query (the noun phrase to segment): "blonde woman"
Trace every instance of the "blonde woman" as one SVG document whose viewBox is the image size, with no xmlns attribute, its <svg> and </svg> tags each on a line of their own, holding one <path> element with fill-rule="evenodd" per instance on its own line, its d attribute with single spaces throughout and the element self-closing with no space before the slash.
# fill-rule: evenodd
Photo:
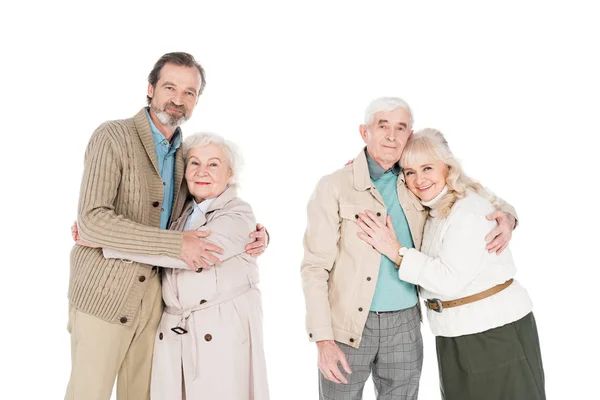
<svg viewBox="0 0 600 400">
<path fill-rule="evenodd" d="M 217 263 L 206 260 L 210 267 L 191 270 L 183 260 L 164 256 L 145 255 L 103 248 L 104 256 L 166 267 L 162 271 L 162 292 L 165 308 L 156 334 L 152 366 L 151 395 L 152 400 L 202 399 L 269 400 L 263 343 L 261 295 L 257 288 L 258 274 L 256 259 L 245 252 L 245 246 L 252 240 L 248 235 L 257 226 L 251 206 L 237 196 L 236 187 L 240 156 L 235 146 L 217 135 L 202 133 L 188 136 L 183 143 L 186 183 L 191 196 L 180 217 L 170 228 L 179 231 L 211 231 L 206 240 L 224 250 Z"/>
<path fill-rule="evenodd" d="M 545 399 L 544 375 L 537 330 L 528 293 L 514 278 L 516 271 L 509 247 L 499 254 L 486 252 L 482 245 L 486 236 L 496 223 L 484 217 L 494 210 L 495 199 L 477 183 L 465 175 L 440 131 L 425 128 L 411 137 L 404 150 L 401 160 L 406 185 L 429 210 L 421 250 L 409 249 L 399 243 L 390 221 L 384 224 L 371 212 L 361 213 L 357 224 L 364 230 L 357 235 L 397 264 L 399 279 L 421 286 L 421 295 L 426 301 L 428 320 L 436 341 L 442 397 L 446 400 L 460 400 L 481 399 L 530 400 Z"/>
</svg>

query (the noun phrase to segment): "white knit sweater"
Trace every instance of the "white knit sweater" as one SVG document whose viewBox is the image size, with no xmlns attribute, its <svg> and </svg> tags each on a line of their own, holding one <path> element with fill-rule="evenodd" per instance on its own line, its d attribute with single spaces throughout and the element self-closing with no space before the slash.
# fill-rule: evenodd
<svg viewBox="0 0 600 400">
<path fill-rule="evenodd" d="M 443 301 L 453 300 L 481 292 L 514 277 L 516 271 L 510 250 L 506 248 L 500 255 L 487 253 L 485 237 L 496 225 L 496 221 L 487 221 L 486 216 L 495 210 L 492 204 L 484 197 L 472 191 L 468 192 L 466 197 L 455 202 L 449 216 L 445 218 L 440 217 L 436 209 L 440 199 L 448 191 L 444 189 L 436 198 L 423 204 L 432 209 L 425 225 L 421 252 L 411 248 L 404 257 L 399 270 L 399 278 L 421 286 L 421 294 L 424 299 L 438 298 Z M 466 305 L 445 309 L 440 313 L 427 309 L 429 324 L 434 335 L 452 337 L 481 332 L 513 322 L 527 315 L 532 309 L 532 303 L 525 289 L 515 280 L 509 287 L 492 296 Z"/>
</svg>

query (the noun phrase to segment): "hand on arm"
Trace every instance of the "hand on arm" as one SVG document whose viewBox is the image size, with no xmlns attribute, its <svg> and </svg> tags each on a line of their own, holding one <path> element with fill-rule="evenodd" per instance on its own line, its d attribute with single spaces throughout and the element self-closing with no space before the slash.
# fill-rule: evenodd
<svg viewBox="0 0 600 400">
<path fill-rule="evenodd" d="M 256 224 L 256 231 L 251 232 L 249 237 L 255 240 L 250 243 L 246 245 L 245 250 L 246 253 L 253 257 L 257 257 L 264 253 L 269 243 L 269 235 L 265 227 L 260 224 Z"/>
<path fill-rule="evenodd" d="M 503 211 L 497 210 L 486 216 L 488 221 L 496 220 L 499 225 L 495 228 L 486 236 L 485 241 L 487 242 L 486 249 L 490 253 L 501 254 L 508 245 L 512 237 L 512 233 L 516 225 L 516 220 L 513 215 Z"/>
</svg>

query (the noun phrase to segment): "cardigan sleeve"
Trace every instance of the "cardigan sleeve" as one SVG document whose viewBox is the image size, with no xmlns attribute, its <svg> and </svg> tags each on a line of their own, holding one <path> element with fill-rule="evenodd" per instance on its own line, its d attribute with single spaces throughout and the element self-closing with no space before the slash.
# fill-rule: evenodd
<svg viewBox="0 0 600 400">
<path fill-rule="evenodd" d="M 473 212 L 463 208 L 457 213 L 451 216 L 448 221 L 448 227 L 442 238 L 442 243 L 438 257 L 430 257 L 414 249 L 410 249 L 403 258 L 398 272 L 400 279 L 421 286 L 427 290 L 441 295 L 447 298 L 451 298 L 462 291 L 479 273 L 485 264 L 486 257 L 496 256 L 488 254 L 485 248 L 485 236 L 496 225 L 496 221 L 488 221 L 482 213 Z"/>
<path fill-rule="evenodd" d="M 216 211 L 218 214 L 206 224 L 202 226 L 199 230 L 207 230 L 211 232 L 209 236 L 203 240 L 218 246 L 224 250 L 224 254 L 216 254 L 217 258 L 222 262 L 245 252 L 245 246 L 253 240 L 248 235 L 254 231 L 256 223 L 255 218 L 251 206 L 244 202 L 237 200 L 235 206 Z M 109 248 L 104 248 L 103 253 L 105 258 L 118 258 L 153 265 L 170 268 L 190 269 L 183 260 L 166 256 L 157 255 L 137 254 L 130 252 L 121 251 Z M 215 263 L 205 260 L 210 266 Z"/>
<path fill-rule="evenodd" d="M 91 138 L 86 151 L 83 177 L 80 192 L 78 211 L 79 234 L 84 241 L 94 243 L 101 246 L 134 253 L 179 257 L 181 252 L 183 237 L 180 232 L 164 230 L 137 223 L 116 214 L 115 207 L 119 187 L 122 183 L 122 164 L 117 145 L 111 135 L 110 129 L 106 125 L 100 127 Z"/>
</svg>

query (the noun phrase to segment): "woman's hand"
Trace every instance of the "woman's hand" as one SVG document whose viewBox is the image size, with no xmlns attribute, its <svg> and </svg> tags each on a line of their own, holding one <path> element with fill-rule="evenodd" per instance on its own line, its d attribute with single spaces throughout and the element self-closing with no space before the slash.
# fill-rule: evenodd
<svg viewBox="0 0 600 400">
<path fill-rule="evenodd" d="M 75 221 L 71 229 L 72 237 L 73 239 L 76 243 L 77 244 L 81 246 L 95 248 L 100 248 L 101 246 L 91 243 L 84 241 L 79 237 L 78 230 L 78 226 L 77 221 Z"/>
<path fill-rule="evenodd" d="M 367 210 L 365 214 L 359 213 L 359 218 L 356 222 L 363 231 L 356 234 L 364 241 L 372 246 L 382 254 L 388 257 L 393 262 L 395 262 L 399 250 L 401 246 L 397 239 L 395 231 L 392 224 L 391 218 L 388 214 L 385 226 L 374 213 Z"/>
</svg>

